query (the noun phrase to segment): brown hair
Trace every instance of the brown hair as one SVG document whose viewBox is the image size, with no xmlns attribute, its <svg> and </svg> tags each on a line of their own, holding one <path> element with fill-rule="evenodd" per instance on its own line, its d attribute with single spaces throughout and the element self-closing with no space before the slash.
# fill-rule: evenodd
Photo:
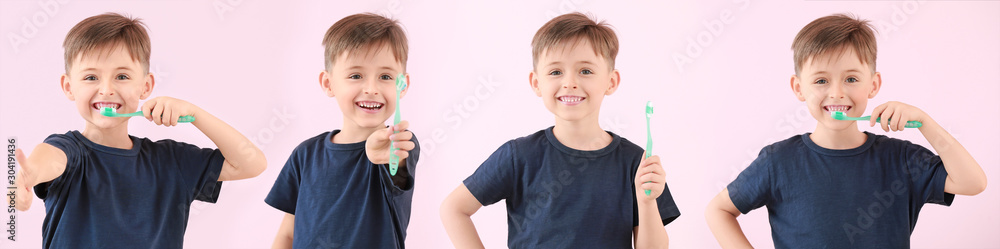
<svg viewBox="0 0 1000 249">
<path fill-rule="evenodd" d="M 793 41 L 792 48 L 796 75 L 798 75 L 804 63 L 809 59 L 829 51 L 842 51 L 846 49 L 854 49 L 862 62 L 869 64 L 873 73 L 875 70 L 877 49 L 873 26 L 867 20 L 863 20 L 843 14 L 837 14 L 819 18 L 809 23 L 798 33 Z"/>
<path fill-rule="evenodd" d="M 85 56 L 90 53 L 104 49 L 110 49 L 122 44 L 130 54 L 132 59 L 139 62 L 143 67 L 144 72 L 148 73 L 150 53 L 150 40 L 144 24 L 141 19 L 128 17 L 115 13 L 107 13 L 87 18 L 75 25 L 68 33 L 63 44 L 66 73 L 70 73 L 70 68 L 77 56 Z"/>
<path fill-rule="evenodd" d="M 533 68 L 536 67 L 540 55 L 544 50 L 555 46 L 567 41 L 574 41 L 577 39 L 583 39 L 590 42 L 594 48 L 594 53 L 603 56 L 609 63 L 610 69 L 614 69 L 615 59 L 617 55 L 619 46 L 617 37 L 615 33 L 608 24 L 603 21 L 597 22 L 590 18 L 578 12 L 574 12 L 556 17 L 545 24 L 537 31 L 532 41 L 532 48 Z"/>
<path fill-rule="evenodd" d="M 348 16 L 338 21 L 329 28 L 321 44 L 325 47 L 325 64 L 326 70 L 330 70 L 336 57 L 345 51 L 355 51 L 380 48 L 387 45 L 392 49 L 394 57 L 405 69 L 407 59 L 408 47 L 406 35 L 397 21 L 371 13 L 365 13 Z"/>
</svg>

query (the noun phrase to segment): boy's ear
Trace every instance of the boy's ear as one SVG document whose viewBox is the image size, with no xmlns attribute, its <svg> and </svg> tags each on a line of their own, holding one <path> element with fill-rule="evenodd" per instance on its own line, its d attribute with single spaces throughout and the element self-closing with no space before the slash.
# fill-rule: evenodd
<svg viewBox="0 0 1000 249">
<path fill-rule="evenodd" d="M 611 84 L 608 90 L 606 90 L 605 95 L 610 95 L 614 93 L 617 89 L 620 83 L 620 75 L 619 71 L 616 69 L 611 72 L 611 77 L 610 81 Z"/>
<path fill-rule="evenodd" d="M 879 72 L 875 72 L 872 83 L 873 85 L 872 89 L 868 96 L 869 100 L 870 99 L 874 98 L 879 91 L 881 86 L 881 76 Z"/>
<path fill-rule="evenodd" d="M 69 82 L 70 80 L 68 75 L 66 74 L 62 74 L 60 78 L 60 87 L 61 89 L 69 100 L 74 101 L 75 101 L 75 97 L 71 91 L 71 86 Z"/>
<path fill-rule="evenodd" d="M 805 99 L 802 92 L 801 91 L 801 85 L 800 80 L 797 75 L 792 74 L 794 75 L 791 76 L 790 85 L 793 92 L 796 96 L 799 101 L 805 101 Z"/>
<path fill-rule="evenodd" d="M 530 86 L 534 92 L 535 92 L 536 96 L 541 97 L 541 92 L 538 85 L 538 80 L 534 71 L 533 69 L 529 74 L 529 82 Z"/>
<path fill-rule="evenodd" d="M 142 93 L 140 95 L 140 100 L 144 100 L 150 96 L 153 89 L 155 85 L 155 79 L 153 74 L 151 73 L 147 73 L 143 87 Z"/>
<path fill-rule="evenodd" d="M 400 92 L 400 98 L 404 97 L 408 91 L 411 85 L 410 77 L 408 73 L 406 73 L 405 75 L 404 73 L 405 81 L 405 85 L 404 89 Z"/>
<path fill-rule="evenodd" d="M 332 87 L 330 80 L 330 73 L 329 73 L 325 70 L 319 74 L 319 83 L 321 87 L 328 97 L 335 97 L 335 94 Z"/>
</svg>

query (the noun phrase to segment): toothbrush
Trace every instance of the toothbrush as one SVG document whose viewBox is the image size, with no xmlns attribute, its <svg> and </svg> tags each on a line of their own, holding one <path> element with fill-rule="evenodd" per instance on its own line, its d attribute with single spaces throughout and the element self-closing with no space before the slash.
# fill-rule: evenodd
<svg viewBox="0 0 1000 249">
<path fill-rule="evenodd" d="M 143 112 L 141 111 L 136 112 L 132 113 L 119 113 L 115 112 L 113 108 L 109 107 L 103 107 L 101 113 L 103 115 L 109 117 L 126 117 L 143 116 Z M 195 122 L 195 117 L 188 115 L 184 116 L 180 116 L 178 119 L 178 123 L 186 123 Z"/>
<path fill-rule="evenodd" d="M 645 112 L 646 119 L 647 123 L 647 140 L 645 158 L 643 159 L 650 157 L 652 154 L 652 140 L 650 124 L 650 120 L 653 113 L 653 105 L 652 101 L 647 101 Z M 646 188 L 645 193 L 648 197 L 651 193 L 651 190 L 647 189 Z M 651 181 L 646 182 L 650 183 Z"/>
<path fill-rule="evenodd" d="M 831 117 L 837 120 L 859 120 L 870 121 L 871 116 L 855 117 L 848 117 L 844 112 L 836 111 L 831 114 Z M 918 121 L 907 121 L 904 127 L 907 128 L 920 128 L 922 125 L 922 123 Z M 881 122 L 880 118 L 876 118 L 876 122 Z"/>
<path fill-rule="evenodd" d="M 401 122 L 400 99 L 401 91 L 406 88 L 407 84 L 405 80 L 405 74 L 399 74 L 396 79 L 396 107 L 394 117 L 393 126 L 397 125 Z M 394 153 L 399 149 L 395 146 L 395 142 L 391 142 L 389 166 L 390 174 L 394 176 L 397 172 L 400 158 Z M 394 134 L 400 131 L 393 131 Z"/>
</svg>

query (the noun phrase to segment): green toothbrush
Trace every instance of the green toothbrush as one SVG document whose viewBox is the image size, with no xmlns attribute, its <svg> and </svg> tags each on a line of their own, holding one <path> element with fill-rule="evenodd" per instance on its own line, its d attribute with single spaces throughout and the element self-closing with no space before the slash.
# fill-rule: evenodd
<svg viewBox="0 0 1000 249">
<path fill-rule="evenodd" d="M 647 101 L 645 112 L 646 119 L 647 123 L 647 140 L 645 158 L 651 157 L 652 153 L 652 140 L 650 124 L 650 120 L 653 113 L 653 105 L 652 101 Z M 647 189 L 646 188 L 645 193 L 648 197 L 651 193 L 651 190 Z M 650 183 L 650 181 L 646 183 Z"/>
<path fill-rule="evenodd" d="M 870 121 L 871 116 L 855 117 L 848 117 L 844 112 L 836 111 L 831 114 L 831 117 L 837 120 L 857 120 Z M 904 127 L 907 128 L 920 128 L 922 125 L 922 123 L 918 121 L 907 121 Z M 880 117 L 875 120 L 880 123 Z"/>
<path fill-rule="evenodd" d="M 115 112 L 113 108 L 109 107 L 103 107 L 101 113 L 103 115 L 109 117 L 126 117 L 143 116 L 143 112 L 141 111 L 136 112 L 132 113 L 119 113 Z M 177 122 L 182 123 L 186 123 L 195 122 L 195 117 L 188 115 L 184 116 L 180 116 Z"/>
<path fill-rule="evenodd" d="M 401 91 L 406 88 L 407 85 L 404 74 L 399 74 L 396 79 L 396 107 L 394 117 L 394 121 L 393 126 L 397 125 L 401 122 L 400 99 Z M 390 158 L 389 162 L 390 166 L 389 170 L 391 175 L 395 175 L 398 169 L 399 161 L 399 157 L 394 153 L 399 149 L 395 146 L 395 142 L 392 142 L 390 149 Z M 400 131 L 393 131 L 394 134 Z"/>
</svg>

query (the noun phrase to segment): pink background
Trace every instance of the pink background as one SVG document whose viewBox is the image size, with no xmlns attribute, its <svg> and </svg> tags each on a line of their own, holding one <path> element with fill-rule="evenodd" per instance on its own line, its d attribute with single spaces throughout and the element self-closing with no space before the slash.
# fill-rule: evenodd
<svg viewBox="0 0 1000 249">
<path fill-rule="evenodd" d="M 1000 248 L 1000 117 L 1000 2 L 818 1 L 690 1 L 614 3 L 587 0 L 539 1 L 400 1 L 286 2 L 226 0 L 202 1 L 0 1 L 0 118 L 0 137 L 19 137 L 19 146 L 29 151 L 50 134 L 83 128 L 83 120 L 57 87 L 63 65 L 61 42 L 69 29 L 84 18 L 105 12 L 123 12 L 144 19 L 150 28 L 153 49 L 151 67 L 158 80 L 152 96 L 170 96 L 187 100 L 218 116 L 254 140 L 269 158 L 269 168 L 258 178 L 226 183 L 218 204 L 194 202 L 184 244 L 192 248 L 270 248 L 283 213 L 262 202 L 289 153 L 300 141 L 342 125 L 335 100 L 325 97 L 316 83 L 323 66 L 322 36 L 328 27 L 346 15 L 362 12 L 384 13 L 401 21 L 409 36 L 411 87 L 402 107 L 423 147 L 406 244 L 412 248 L 451 248 L 438 214 L 439 203 L 493 151 L 504 142 L 553 125 L 553 117 L 528 88 L 527 75 L 531 69 L 530 42 L 535 30 L 552 17 L 571 11 L 589 12 L 614 25 L 622 44 L 617 62 L 623 80 L 619 91 L 605 100 L 600 125 L 640 144 L 645 141 L 643 106 L 646 100 L 655 100 L 654 132 L 655 153 L 666 159 L 667 180 L 683 216 L 667 227 L 673 248 L 718 248 L 703 218 L 704 206 L 755 157 L 761 146 L 814 129 L 815 122 L 787 86 L 793 70 L 790 42 L 799 29 L 813 19 L 835 13 L 850 12 L 875 22 L 879 28 L 878 70 L 883 73 L 884 87 L 868 108 L 894 99 L 922 108 L 960 140 L 983 167 L 992 183 L 979 197 L 959 196 L 953 206 L 925 205 L 911 240 L 915 248 Z M 0 248 L 40 248 L 44 204 L 37 198 L 31 210 L 18 214 L 17 243 L 3 239 Z M 488 248 L 505 248 L 507 231 L 504 204 L 485 207 L 473 218 Z M 192 125 L 166 128 L 133 118 L 130 134 L 158 139 L 169 138 L 209 147 L 215 146 Z M 754 246 L 772 247 L 765 208 L 738 218 Z M 888 135 L 930 147 L 916 129 Z M 681 66 L 673 58 L 688 55 L 692 62 Z M 23 45 L 10 42 L 13 36 L 25 37 Z M 879 135 L 886 132 L 863 127 Z"/>
</svg>

